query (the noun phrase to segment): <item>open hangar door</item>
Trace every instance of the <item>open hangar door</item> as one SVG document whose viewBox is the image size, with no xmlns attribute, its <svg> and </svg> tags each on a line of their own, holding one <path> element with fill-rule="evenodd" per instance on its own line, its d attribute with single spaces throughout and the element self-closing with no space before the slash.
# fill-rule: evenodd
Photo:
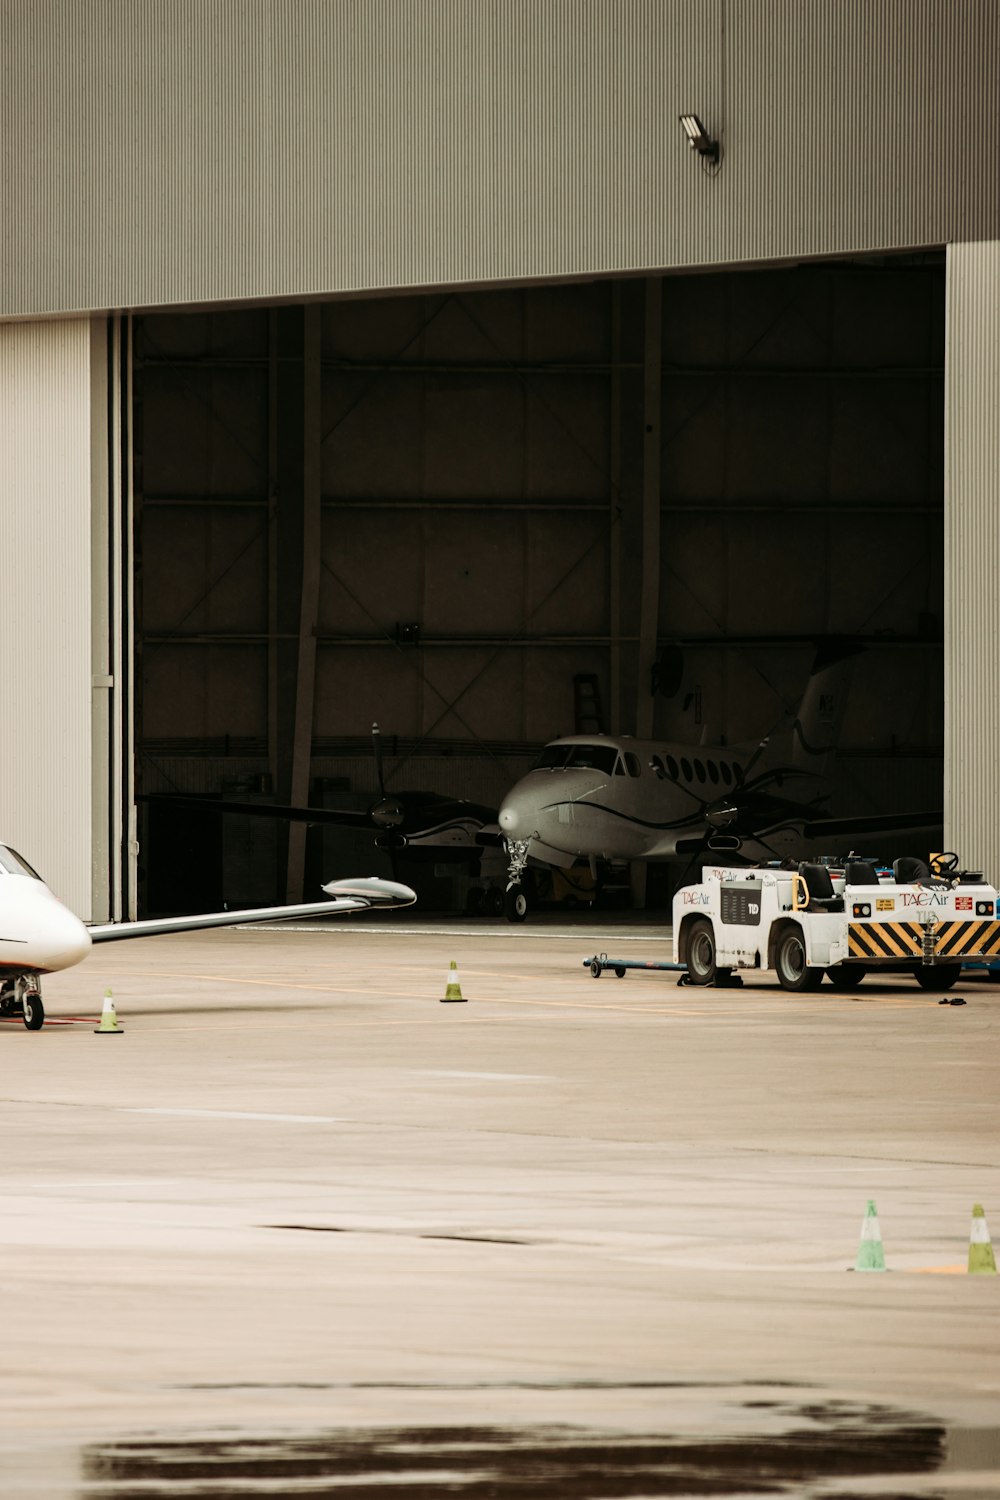
<svg viewBox="0 0 1000 1500">
<path fill-rule="evenodd" d="M 846 637 L 859 647 L 832 793 L 833 811 L 867 813 L 940 806 L 944 259 L 925 256 L 689 276 L 144 316 L 135 325 L 138 790 L 142 793 L 302 802 L 363 814 L 379 796 L 370 725 L 381 724 L 387 791 L 421 789 L 494 807 L 547 739 L 584 728 L 633 733 L 644 721 L 665 739 L 752 741 L 773 730 L 801 695 L 817 643 Z M 302 828 L 144 802 L 140 894 L 144 911 L 316 895 L 320 879 L 391 870 L 370 826 Z M 475 869 L 432 856 L 415 865 L 403 850 L 395 865 L 430 907 L 461 908 Z M 651 628 L 643 608 L 643 505 L 653 483 L 659 495 L 660 558 Z M 665 900 L 670 878 L 651 882 L 652 899 Z"/>
</svg>

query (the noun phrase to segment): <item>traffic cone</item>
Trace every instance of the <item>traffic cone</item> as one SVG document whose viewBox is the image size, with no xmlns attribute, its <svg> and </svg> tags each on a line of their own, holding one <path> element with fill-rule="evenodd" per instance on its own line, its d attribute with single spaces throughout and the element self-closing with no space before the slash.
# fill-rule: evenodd
<svg viewBox="0 0 1000 1500">
<path fill-rule="evenodd" d="M 967 1271 L 971 1274 L 997 1274 L 997 1269 L 995 1257 L 983 1208 L 981 1204 L 976 1204 L 973 1209 Z"/>
<path fill-rule="evenodd" d="M 881 1234 L 875 1201 L 868 1200 L 862 1227 L 860 1244 L 854 1270 L 860 1272 L 882 1272 L 886 1271 Z"/>
<path fill-rule="evenodd" d="M 458 975 L 456 963 L 453 959 L 450 963 L 446 985 L 446 991 L 441 1003 L 465 1002 L 465 998 L 462 994 Z"/>
<path fill-rule="evenodd" d="M 102 1010 L 100 1024 L 95 1030 L 95 1034 L 122 1034 L 123 1029 L 118 1023 L 111 989 L 106 989 Z"/>
</svg>

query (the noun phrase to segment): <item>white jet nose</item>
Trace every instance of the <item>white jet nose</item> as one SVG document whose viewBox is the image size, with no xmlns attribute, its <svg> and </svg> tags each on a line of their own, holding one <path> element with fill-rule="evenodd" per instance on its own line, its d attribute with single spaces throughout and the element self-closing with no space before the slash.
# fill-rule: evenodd
<svg viewBox="0 0 1000 1500">
<path fill-rule="evenodd" d="M 515 809 L 509 805 L 505 805 L 499 810 L 498 821 L 500 826 L 506 833 L 513 833 L 517 828 L 519 821 L 519 816 Z"/>
</svg>

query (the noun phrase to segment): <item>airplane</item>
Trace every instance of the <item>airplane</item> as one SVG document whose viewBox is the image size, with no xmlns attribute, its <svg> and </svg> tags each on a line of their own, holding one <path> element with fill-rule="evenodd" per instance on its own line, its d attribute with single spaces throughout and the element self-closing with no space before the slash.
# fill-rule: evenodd
<svg viewBox="0 0 1000 1500">
<path fill-rule="evenodd" d="M 522 884 L 529 860 L 565 868 L 585 856 L 595 871 L 597 859 L 638 861 L 697 860 L 701 855 L 742 853 L 760 861 L 789 855 L 801 839 L 853 838 L 894 831 L 941 828 L 941 810 L 874 817 L 829 817 L 822 807 L 828 795 L 826 779 L 844 709 L 851 650 L 832 647 L 818 653 L 797 714 L 784 731 L 745 747 L 680 744 L 610 735 L 578 735 L 558 738 L 545 746 L 534 768 L 515 784 L 503 799 L 497 816 L 508 860 L 505 912 L 510 921 L 525 921 L 529 904 Z"/>
<path fill-rule="evenodd" d="M 146 803 L 199 808 L 203 813 L 245 816 L 303 822 L 312 825 L 335 825 L 372 831 L 376 848 L 390 855 L 394 874 L 396 853 L 441 862 L 475 863 L 482 855 L 484 846 L 500 843 L 496 809 L 472 801 L 427 791 L 387 792 L 384 778 L 379 724 L 372 724 L 372 738 L 378 785 L 378 797 L 366 811 L 308 807 L 162 793 L 143 793 L 137 799 Z"/>
<path fill-rule="evenodd" d="M 59 901 L 33 868 L 10 846 L 0 844 L 0 1016 L 21 1014 L 27 1030 L 39 1030 L 44 1022 L 40 976 L 72 967 L 85 959 L 93 944 L 207 928 L 258 922 L 322 916 L 374 908 L 387 909 L 414 904 L 416 894 L 407 886 L 375 877 L 335 881 L 322 886 L 331 900 L 290 905 L 87 926 Z"/>
</svg>

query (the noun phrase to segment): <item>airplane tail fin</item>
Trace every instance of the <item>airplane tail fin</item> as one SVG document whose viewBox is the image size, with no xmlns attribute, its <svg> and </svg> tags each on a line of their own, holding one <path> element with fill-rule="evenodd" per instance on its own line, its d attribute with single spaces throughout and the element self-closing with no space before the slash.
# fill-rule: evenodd
<svg viewBox="0 0 1000 1500">
<path fill-rule="evenodd" d="M 846 707 L 854 659 L 861 648 L 848 643 L 832 641 L 819 646 L 798 711 L 791 727 L 791 761 L 798 769 L 821 775 L 827 772 L 837 747 Z"/>
</svg>

